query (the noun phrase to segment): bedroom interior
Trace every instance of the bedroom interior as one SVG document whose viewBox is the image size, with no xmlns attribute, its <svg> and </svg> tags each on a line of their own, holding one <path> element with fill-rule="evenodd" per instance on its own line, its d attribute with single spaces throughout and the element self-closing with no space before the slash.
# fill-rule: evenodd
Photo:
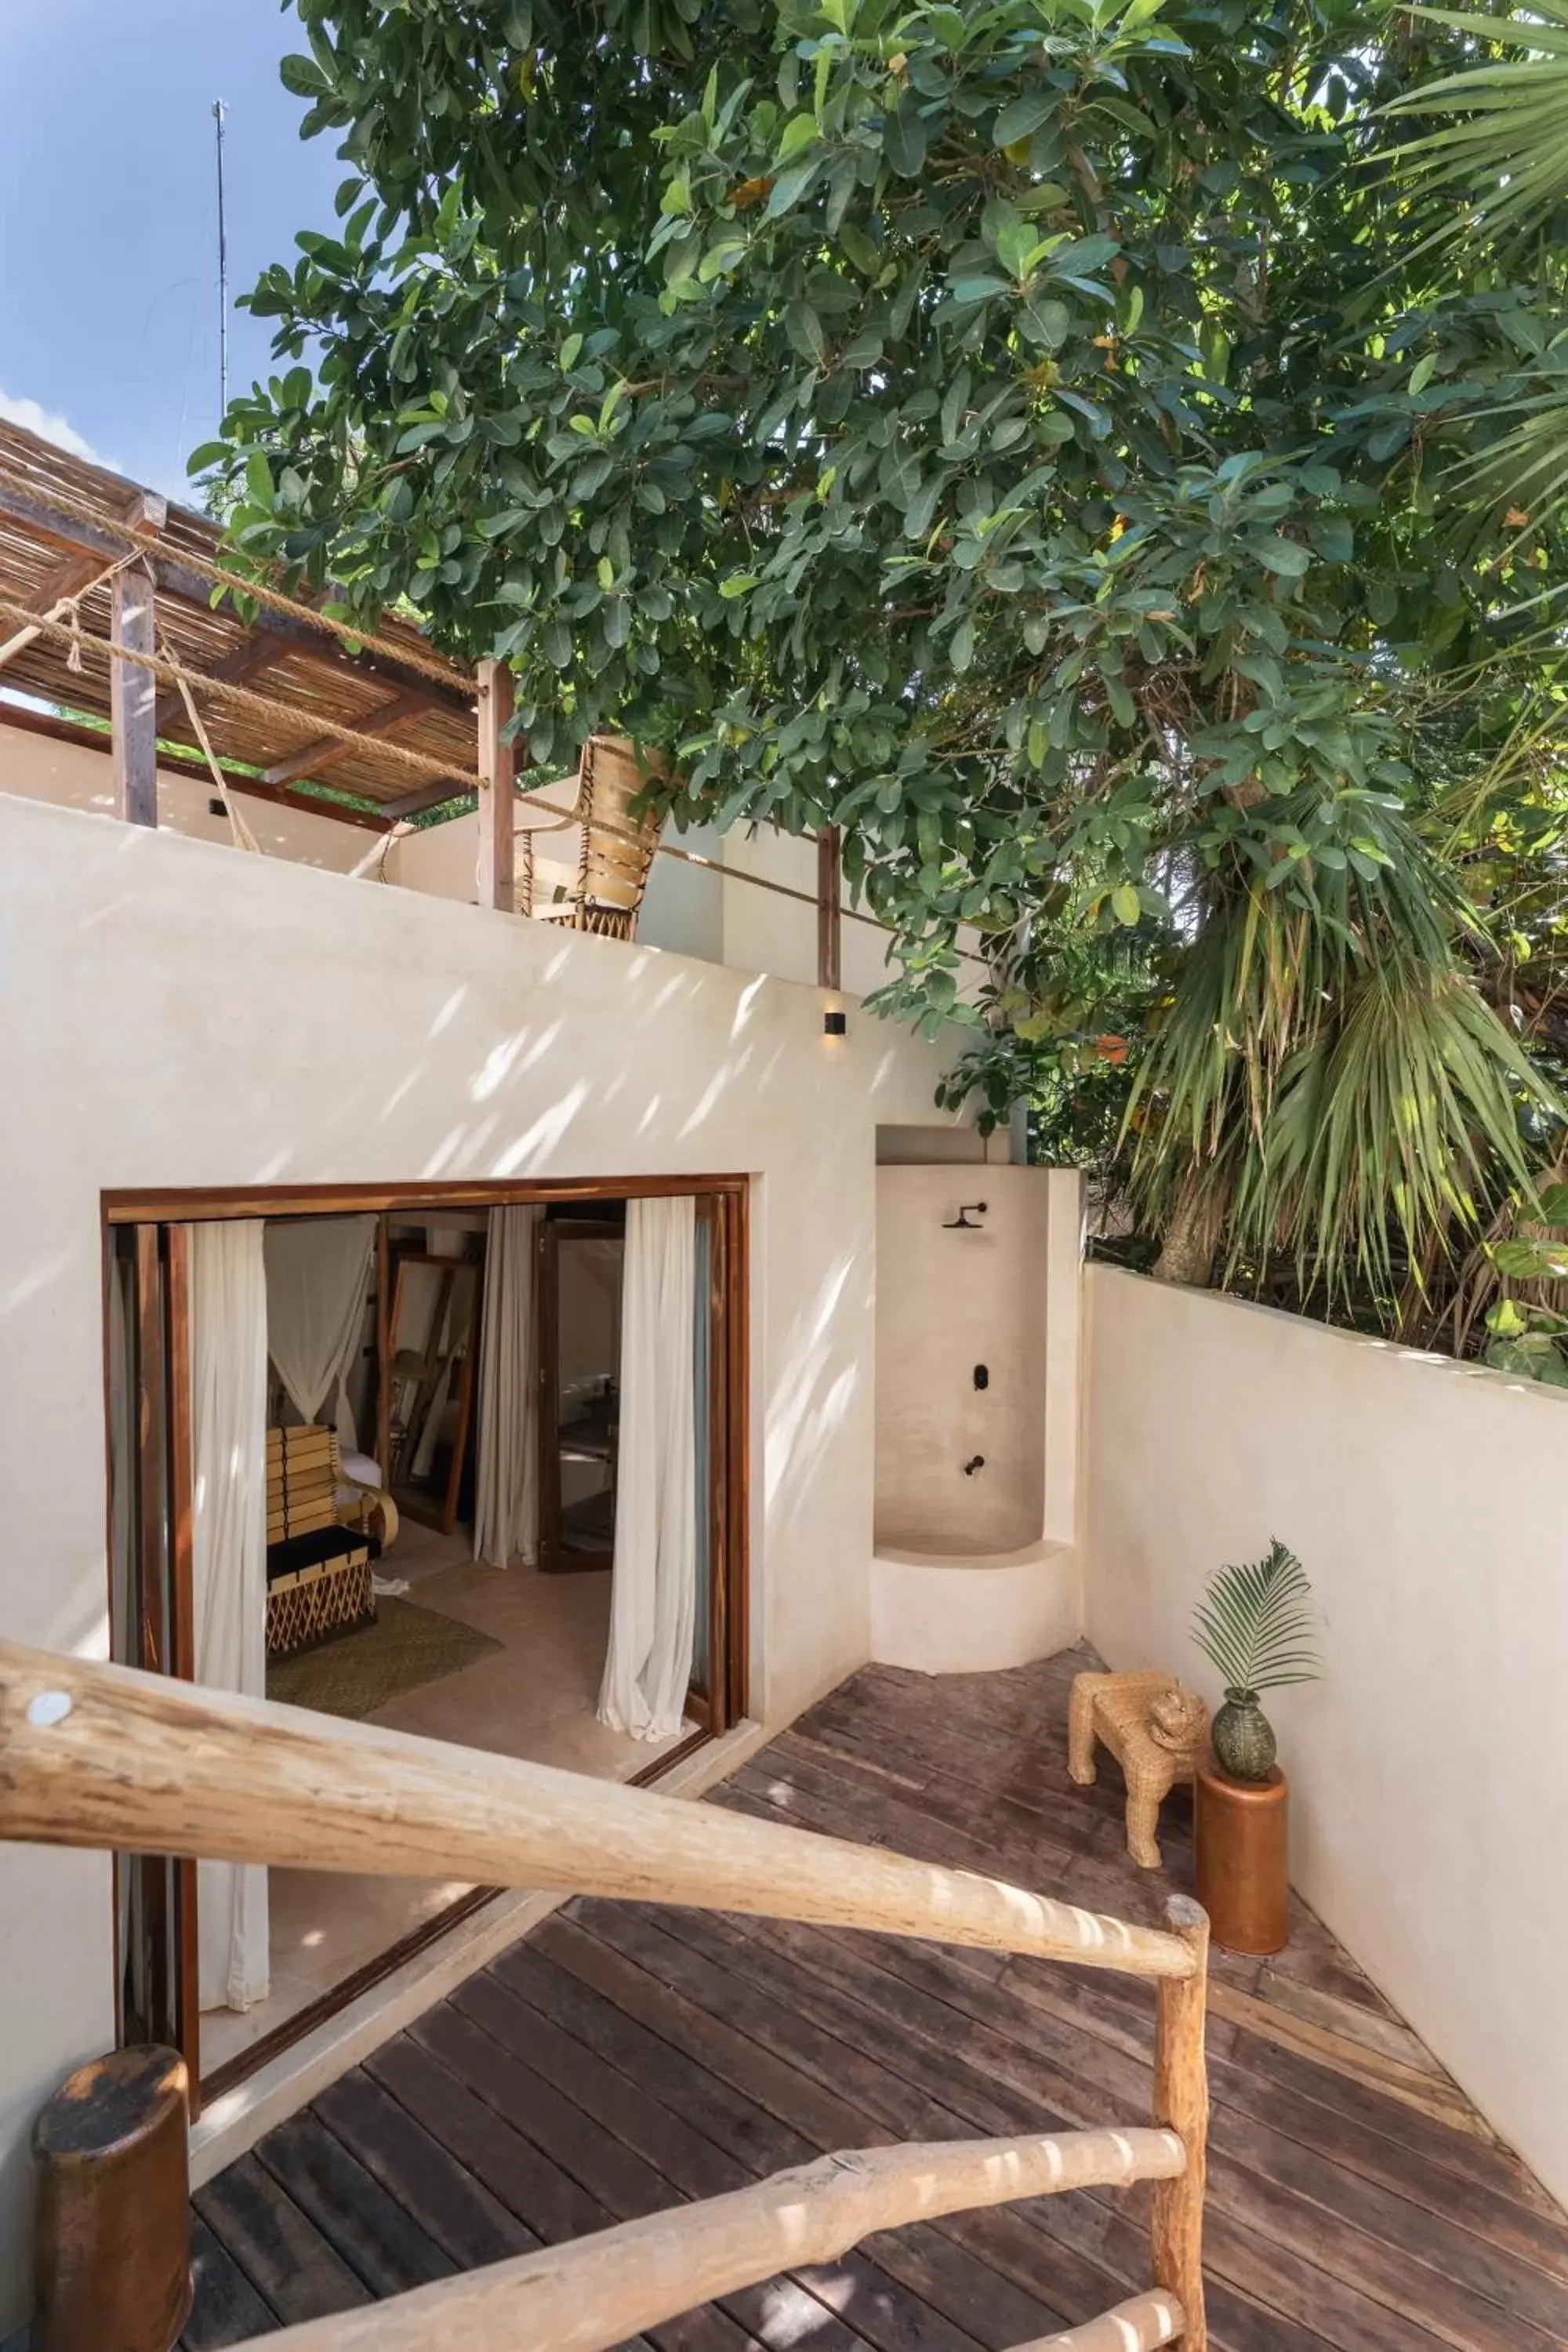
<svg viewBox="0 0 1568 2352">
<path fill-rule="evenodd" d="M 689 1190 L 565 1186 L 563 1198 L 475 1196 L 472 1185 L 326 1205 L 255 1193 L 231 1216 L 220 1202 L 170 1196 L 159 1217 L 109 1223 L 106 1276 L 113 1650 L 126 1663 L 186 1653 L 198 1681 L 317 1711 L 615 1780 L 647 1780 L 743 1710 L 742 1516 L 731 1488 L 743 1345 L 734 1266 L 742 1244 L 742 1192 L 691 1179 Z M 179 2032 L 205 2099 L 218 2095 L 477 1909 L 490 1893 L 466 1881 L 375 1881 L 330 1873 L 123 1858 L 117 1874 L 121 2000 L 126 2018 Z"/>
</svg>

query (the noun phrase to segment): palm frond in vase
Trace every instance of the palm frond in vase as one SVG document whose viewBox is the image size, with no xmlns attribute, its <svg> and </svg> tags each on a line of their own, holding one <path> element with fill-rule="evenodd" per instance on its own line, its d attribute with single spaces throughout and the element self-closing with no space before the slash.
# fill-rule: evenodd
<svg viewBox="0 0 1568 2352">
<path fill-rule="evenodd" d="M 1318 1621 L 1309 1580 L 1298 1557 L 1277 1538 L 1258 1562 L 1226 1565 L 1215 1573 L 1194 1615 L 1193 1641 L 1221 1675 L 1228 1693 L 1255 1696 L 1262 1691 L 1318 1680 L 1321 1665 L 1313 1642 Z"/>
</svg>

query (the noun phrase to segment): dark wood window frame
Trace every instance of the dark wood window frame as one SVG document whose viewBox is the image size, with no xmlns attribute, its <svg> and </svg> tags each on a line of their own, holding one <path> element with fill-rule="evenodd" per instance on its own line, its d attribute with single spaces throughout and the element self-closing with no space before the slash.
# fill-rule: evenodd
<svg viewBox="0 0 1568 2352">
<path fill-rule="evenodd" d="M 107 1425 L 110 1350 L 109 1263 L 119 1228 L 132 1228 L 128 1248 L 134 1268 L 138 1504 L 132 1580 L 142 1665 L 194 1679 L 189 1226 L 199 1221 L 378 1212 L 378 1354 L 384 1361 L 389 1338 L 387 1217 L 428 1210 L 695 1195 L 710 1232 L 710 1687 L 691 1699 L 700 1727 L 691 1738 L 635 1776 L 633 1786 L 649 1782 L 746 1715 L 750 1681 L 749 1176 L 729 1173 L 389 1185 L 325 1185 L 109 1191 L 101 1195 L 104 1254 L 104 1349 Z M 194 2119 L 202 2104 L 243 2081 L 502 1891 L 475 1888 L 203 2081 L 200 2073 L 195 1864 L 153 1858 L 118 1859 L 115 1881 L 127 1867 L 148 1874 L 153 1959 L 166 1988 L 162 2030 L 187 2059 Z M 122 2040 L 132 2024 L 121 2013 L 126 1956 L 120 1948 L 118 1895 L 115 1906 L 116 2012 Z"/>
</svg>

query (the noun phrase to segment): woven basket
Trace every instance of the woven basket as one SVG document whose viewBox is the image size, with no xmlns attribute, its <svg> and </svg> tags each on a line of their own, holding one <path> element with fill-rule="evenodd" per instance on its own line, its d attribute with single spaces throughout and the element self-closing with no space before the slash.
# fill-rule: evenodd
<svg viewBox="0 0 1568 2352">
<path fill-rule="evenodd" d="M 276 1581 L 268 1590 L 267 1611 L 267 1654 L 270 1660 L 287 1657 L 374 1622 L 376 1612 L 372 1582 L 372 1567 L 368 1549 Z"/>
</svg>

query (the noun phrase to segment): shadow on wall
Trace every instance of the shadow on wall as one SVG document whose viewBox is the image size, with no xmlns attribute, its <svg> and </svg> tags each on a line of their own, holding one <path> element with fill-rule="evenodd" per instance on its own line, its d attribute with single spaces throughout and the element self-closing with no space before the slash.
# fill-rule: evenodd
<svg viewBox="0 0 1568 2352">
<path fill-rule="evenodd" d="M 53 1060 L 74 1108 L 96 1130 L 80 1163 L 98 1181 L 169 1185 L 525 1181 L 531 1177 L 762 1172 L 753 1253 L 759 1498 L 772 1545 L 811 1545 L 858 1571 L 869 1556 L 870 1332 L 875 1297 L 873 1131 L 876 1118 L 929 1113 L 931 1052 L 894 1029 L 872 1033 L 857 1014 L 848 1039 L 824 1035 L 818 992 L 612 940 L 536 932 L 451 902 L 370 888 L 344 893 L 336 877 L 246 859 L 222 902 L 193 900 L 189 931 L 165 943 L 143 897 L 166 903 L 171 872 L 190 890 L 200 845 L 95 826 L 96 870 L 75 920 L 85 971 L 114 966 L 149 1003 L 146 1085 L 126 1073 L 123 1038 L 80 1000 L 52 1007 Z M 21 1265 L 0 1293 L 0 1315 L 16 1314 L 34 1335 L 53 1295 L 80 1316 L 87 1267 L 73 1247 Z M 856 1664 L 867 1646 L 839 1633 L 805 1668 L 809 1682 Z M 268 955 L 269 996 L 236 981 L 248 950 L 250 976 Z M 223 985 L 190 986 L 190 971 L 227 971 Z M 217 962 L 214 940 L 237 931 L 235 959 Z M 856 1468 L 824 1477 L 824 1464 L 851 1454 Z"/>
</svg>

